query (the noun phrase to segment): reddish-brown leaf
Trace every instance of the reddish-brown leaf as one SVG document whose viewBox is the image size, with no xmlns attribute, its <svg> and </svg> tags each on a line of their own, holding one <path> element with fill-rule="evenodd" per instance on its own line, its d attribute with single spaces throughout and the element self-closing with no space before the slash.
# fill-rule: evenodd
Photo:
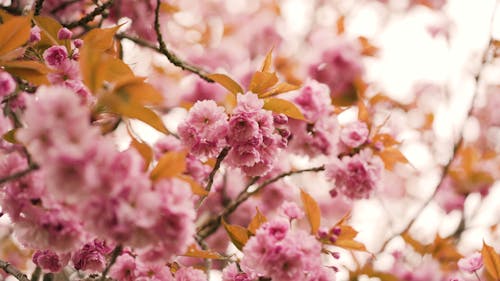
<svg viewBox="0 0 500 281">
<path fill-rule="evenodd" d="M 241 226 L 227 224 L 222 218 L 222 223 L 232 242 L 239 250 L 242 250 L 249 238 L 249 233 L 247 229 Z"/>
<path fill-rule="evenodd" d="M 267 218 L 262 214 L 258 208 L 256 208 L 256 213 L 254 217 L 252 219 L 247 228 L 250 233 L 255 234 L 257 230 L 261 225 L 267 221 Z"/>
<path fill-rule="evenodd" d="M 197 248 L 196 244 L 191 244 L 183 255 L 184 256 L 196 258 L 209 259 L 225 259 L 223 256 L 216 252 L 211 250 L 202 250 Z"/>
</svg>

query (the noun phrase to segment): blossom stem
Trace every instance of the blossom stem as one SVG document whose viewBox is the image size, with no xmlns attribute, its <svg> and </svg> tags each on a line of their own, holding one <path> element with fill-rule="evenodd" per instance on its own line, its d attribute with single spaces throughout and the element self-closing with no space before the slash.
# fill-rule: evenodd
<svg viewBox="0 0 500 281">
<path fill-rule="evenodd" d="M 0 261 L 0 268 L 4 270 L 6 273 L 11 275 L 20 281 L 30 281 L 27 276 L 9 263 L 5 261 L 1 260 Z"/>
<path fill-rule="evenodd" d="M 475 275 L 478 281 L 482 281 L 477 272 L 477 271 L 478 270 L 474 271 L 474 275 Z"/>
<path fill-rule="evenodd" d="M 41 269 L 38 265 L 33 272 L 31 276 L 31 281 L 38 281 L 42 272 L 41 273 Z"/>
<path fill-rule="evenodd" d="M 217 216 L 209 220 L 198 229 L 197 239 L 202 241 L 208 237 L 212 234 L 217 230 L 221 223 L 222 218 L 226 217 L 231 214 L 244 202 L 253 195 L 254 195 L 267 186 L 281 179 L 292 175 L 299 174 L 307 172 L 317 172 L 325 170 L 324 166 L 323 166 L 304 169 L 286 172 L 265 181 L 256 187 L 256 189 L 252 191 L 248 191 L 248 187 L 252 185 L 257 181 L 258 177 L 252 179 L 251 183 L 240 193 L 234 201 Z"/>
<path fill-rule="evenodd" d="M 207 73 L 199 68 L 189 64 L 185 62 L 180 59 L 173 53 L 168 50 L 161 34 L 160 27 L 159 19 L 160 9 L 161 0 L 156 0 L 157 4 L 155 12 L 155 19 L 154 26 L 157 37 L 158 45 L 159 43 L 159 48 L 154 47 L 158 52 L 166 56 L 169 61 L 174 65 L 182 69 L 193 73 L 197 75 L 201 78 L 208 82 L 213 83 L 213 80 L 207 76 Z"/>
<path fill-rule="evenodd" d="M 92 21 L 96 17 L 100 15 L 103 15 L 107 8 L 108 8 L 113 4 L 114 0 L 110 0 L 105 3 L 101 5 L 96 7 L 94 10 L 84 17 L 77 21 L 71 22 L 67 24 L 63 25 L 66 27 L 70 29 L 79 26 L 83 26 Z"/>
<path fill-rule="evenodd" d="M 106 276 L 108 273 L 110 269 L 116 261 L 117 257 L 121 254 L 122 251 L 122 247 L 123 246 L 119 245 L 115 247 L 111 255 L 110 261 L 104 270 L 100 279 L 100 281 L 104 281 L 106 280 Z"/>
</svg>

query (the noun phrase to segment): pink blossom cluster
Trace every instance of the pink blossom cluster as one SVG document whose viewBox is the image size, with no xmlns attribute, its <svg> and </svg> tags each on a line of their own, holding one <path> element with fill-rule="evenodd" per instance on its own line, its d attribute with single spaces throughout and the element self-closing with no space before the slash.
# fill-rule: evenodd
<svg viewBox="0 0 500 281">
<path fill-rule="evenodd" d="M 118 257 L 116 262 L 110 272 L 110 276 L 117 280 L 124 281 L 135 281 L 139 280 L 144 281 L 148 280 L 151 281 L 207 281 L 207 275 L 201 270 L 190 267 L 183 267 L 172 273 L 167 266 L 156 264 L 145 264 L 140 260 L 132 256 L 128 253 L 124 253 Z"/>
<path fill-rule="evenodd" d="M 241 268 L 253 281 L 261 277 L 266 277 L 276 281 L 300 280 L 315 281 L 335 281 L 335 275 L 332 270 L 322 266 L 321 257 L 321 244 L 315 237 L 300 229 L 292 230 L 288 221 L 278 219 L 266 223 L 258 229 L 256 235 L 249 239 L 243 250 L 244 255 L 241 261 Z M 226 280 L 230 280 L 227 276 L 235 276 L 232 280 L 238 280 L 237 278 L 238 274 L 234 274 L 234 268 L 231 273 L 227 271 L 226 272 Z"/>
<path fill-rule="evenodd" d="M 326 173 L 326 177 L 334 183 L 334 188 L 329 192 L 333 197 L 339 193 L 348 198 L 353 199 L 364 199 L 369 198 L 371 194 L 375 191 L 379 183 L 383 169 L 383 162 L 378 156 L 374 156 L 370 149 L 364 149 L 352 156 L 345 156 L 340 159 L 335 158 L 325 166 Z"/>
<path fill-rule="evenodd" d="M 289 123 L 290 130 L 292 134 L 289 147 L 293 152 L 313 157 L 320 155 L 334 155 L 338 152 L 339 134 L 340 128 L 336 117 L 333 113 L 333 107 L 331 104 L 330 91 L 327 85 L 320 83 L 315 80 L 308 80 L 299 91 L 297 96 L 292 100 L 298 106 L 306 119 L 306 121 L 292 119 Z"/>
<path fill-rule="evenodd" d="M 60 86 L 39 87 L 35 95 L 29 98 L 24 116 L 26 127 L 19 130 L 16 136 L 27 148 L 34 161 L 40 166 L 39 170 L 6 184 L 1 196 L 3 211 L 8 214 L 14 223 L 15 236 L 25 245 L 33 249 L 48 250 L 61 254 L 76 250 L 73 260 L 75 266 L 86 270 L 95 271 L 102 267 L 107 251 L 99 244 L 90 244 L 79 250 L 83 243 L 97 237 L 118 244 L 134 247 L 145 261 L 152 262 L 168 259 L 185 251 L 193 236 L 195 214 L 191 192 L 188 184 L 177 180 L 162 180 L 152 183 L 144 169 L 144 161 L 132 148 L 122 152 L 117 151 L 110 139 L 101 136 L 97 129 L 90 125 L 90 114 L 76 93 L 68 88 Z M 22 170 L 28 166 L 27 159 L 18 153 L 11 153 L 0 164 L 0 175 L 9 175 Z M 52 270 L 56 266 L 46 266 Z M 54 261 L 49 254 L 48 260 Z"/>
<path fill-rule="evenodd" d="M 260 99 L 254 93 L 247 93 L 243 95 L 238 93 L 237 100 L 237 105 L 234 109 L 229 120 L 229 132 L 227 136 L 227 141 L 231 148 L 228 155 L 227 159 L 230 166 L 241 168 L 248 176 L 260 176 L 264 175 L 271 169 L 277 154 L 281 149 L 286 147 L 287 143 L 288 132 L 284 129 L 281 134 L 277 129 L 278 126 L 286 124 L 288 119 L 283 115 L 279 115 L 273 118 L 273 114 L 269 111 L 263 109 L 264 101 Z"/>
</svg>

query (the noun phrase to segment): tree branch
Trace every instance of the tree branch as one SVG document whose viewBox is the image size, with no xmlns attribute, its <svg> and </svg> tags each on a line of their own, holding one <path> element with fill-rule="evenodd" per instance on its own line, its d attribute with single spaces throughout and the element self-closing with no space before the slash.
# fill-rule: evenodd
<svg viewBox="0 0 500 281">
<path fill-rule="evenodd" d="M 120 245 L 119 245 L 115 247 L 111 255 L 110 261 L 104 270 L 101 276 L 100 281 L 104 281 L 106 280 L 106 276 L 108 273 L 110 269 L 116 261 L 117 257 L 121 254 L 122 250 L 122 246 Z"/>
<path fill-rule="evenodd" d="M 37 16 L 40 14 L 43 4 L 44 0 L 36 0 L 35 5 L 34 15 Z"/>
<path fill-rule="evenodd" d="M 260 178 L 256 177 L 250 182 L 247 186 L 228 207 L 223 210 L 220 214 L 213 218 L 209 220 L 198 229 L 197 240 L 203 241 L 205 239 L 215 232 L 221 223 L 221 219 L 231 214 L 244 202 L 250 197 L 254 195 L 260 191 L 267 186 L 281 179 L 292 175 L 299 174 L 307 172 L 316 172 L 324 170 L 324 166 L 317 167 L 293 171 L 286 172 L 275 177 L 267 180 L 262 183 L 254 190 L 249 193 L 248 188 L 256 182 Z"/>
<path fill-rule="evenodd" d="M 154 27 L 157 37 L 157 41 L 159 45 L 159 48 L 154 47 L 155 50 L 164 55 L 165 55 L 170 62 L 183 70 L 188 71 L 197 75 L 201 78 L 208 82 L 213 83 L 214 81 L 208 77 L 206 71 L 194 66 L 187 63 L 178 58 L 176 55 L 168 50 L 161 34 L 160 28 L 159 17 L 161 0 L 156 0 L 157 3 L 155 11 L 155 16 Z"/>
<path fill-rule="evenodd" d="M 209 192 L 210 192 L 211 188 L 212 187 L 215 175 L 219 169 L 222 162 L 224 160 L 228 153 L 230 149 L 230 147 L 225 147 L 220 153 L 216 160 L 216 162 L 211 172 L 210 173 L 207 184 L 205 190 Z"/>
<path fill-rule="evenodd" d="M 11 275 L 15 277 L 17 280 L 22 281 L 30 281 L 27 276 L 9 263 L 5 261 L 1 260 L 0 261 L 0 268 L 4 270 L 6 273 Z"/>
<path fill-rule="evenodd" d="M 20 171 L 2 178 L 0 178 L 0 184 L 1 184 L 14 180 L 21 178 L 26 175 L 33 171 L 38 169 L 39 167 L 39 166 L 35 164 L 31 164 L 29 167 L 24 170 Z"/>
<path fill-rule="evenodd" d="M 103 15 L 107 8 L 111 6 L 112 5 L 114 0 L 110 0 L 100 6 L 98 6 L 90 13 L 84 17 L 77 21 L 68 23 L 64 25 L 66 27 L 70 29 L 79 26 L 83 26 L 90 22 L 94 20 L 94 18 L 100 15 Z"/>
</svg>

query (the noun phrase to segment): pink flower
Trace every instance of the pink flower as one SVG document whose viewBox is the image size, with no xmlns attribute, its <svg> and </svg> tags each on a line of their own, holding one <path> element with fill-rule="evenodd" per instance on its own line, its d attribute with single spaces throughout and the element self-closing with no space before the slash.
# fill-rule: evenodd
<svg viewBox="0 0 500 281">
<path fill-rule="evenodd" d="M 227 134 L 228 127 L 227 116 L 223 107 L 218 106 L 213 100 L 206 100 L 204 101 L 199 101 L 191 108 L 185 121 L 179 125 L 178 129 L 179 135 L 183 143 L 190 149 L 192 154 L 198 157 L 203 158 L 217 157 L 226 144 L 225 137 Z"/>
<path fill-rule="evenodd" d="M 378 185 L 383 167 L 383 164 L 379 157 L 373 156 L 369 149 L 365 149 L 353 156 L 345 156 L 340 160 L 336 158 L 330 163 L 325 166 L 327 179 L 334 181 L 335 186 L 334 191 L 338 192 L 351 199 L 364 199 L 369 198 Z"/>
<path fill-rule="evenodd" d="M 73 32 L 66 28 L 60 28 L 57 34 L 58 39 L 62 40 L 71 39 Z"/>
<path fill-rule="evenodd" d="M 60 46 L 56 45 L 49 48 L 43 53 L 43 57 L 48 66 L 55 67 L 53 68 L 59 67 L 67 58 L 68 60 L 68 54 L 66 49 L 64 46 Z"/>
<path fill-rule="evenodd" d="M 281 208 L 283 213 L 291 219 L 300 219 L 304 217 L 304 213 L 302 210 L 295 202 L 286 201 L 282 204 Z"/>
<path fill-rule="evenodd" d="M 116 280 L 125 281 L 136 281 L 137 276 L 139 272 L 140 268 L 136 263 L 134 258 L 128 254 L 121 254 L 116 260 L 115 264 L 110 268 L 109 276 Z"/>
<path fill-rule="evenodd" d="M 6 96 L 12 93 L 16 88 L 16 83 L 12 76 L 7 72 L 3 71 L 0 70 L 0 101 Z"/>
<path fill-rule="evenodd" d="M 231 263 L 229 266 L 225 267 L 222 273 L 222 281 L 252 281 L 252 280 L 248 275 L 247 273 L 238 271 L 238 268 L 235 263 Z"/>
<path fill-rule="evenodd" d="M 241 262 L 241 268 L 246 272 L 253 276 L 263 276 L 271 278 L 274 281 L 305 280 L 310 273 L 316 271 L 321 265 L 321 244 L 312 236 L 302 230 L 292 231 L 288 229 L 288 222 L 284 221 L 270 221 L 260 227 L 257 231 L 256 235 L 249 239 L 243 250 L 244 255 Z"/>
<path fill-rule="evenodd" d="M 30 31 L 30 35 L 29 42 L 34 43 L 35 43 L 41 40 L 41 29 L 37 26 L 36 25 L 32 27 Z"/>
<path fill-rule="evenodd" d="M 175 272 L 175 281 L 204 281 L 208 280 L 206 275 L 203 271 L 189 267 L 184 267 Z"/>
<path fill-rule="evenodd" d="M 331 104 L 330 91 L 327 85 L 320 83 L 315 80 L 308 79 L 300 91 L 300 93 L 293 101 L 300 107 L 302 112 L 309 122 L 315 123 L 319 119 L 325 117 L 333 111 L 333 108 Z"/>
<path fill-rule="evenodd" d="M 340 138 L 344 144 L 352 148 L 355 148 L 365 143 L 368 139 L 369 131 L 367 125 L 362 122 L 356 121 L 351 123 L 350 123 L 343 127 L 341 131 Z"/>
<path fill-rule="evenodd" d="M 33 263 L 41 268 L 45 271 L 54 272 L 58 272 L 62 270 L 62 269 L 67 263 L 69 259 L 69 255 L 64 254 L 60 256 L 54 252 L 47 250 L 42 251 L 38 250 L 34 254 L 32 259 Z"/>
<path fill-rule="evenodd" d="M 76 270 L 86 270 L 96 272 L 100 272 L 105 269 L 106 264 L 106 260 L 105 255 L 109 254 L 112 249 L 107 246 L 104 242 L 99 242 L 98 240 L 94 240 L 94 241 L 86 244 L 80 249 L 74 253 L 71 259 Z"/>
<path fill-rule="evenodd" d="M 474 253 L 464 258 L 463 258 L 458 261 L 458 266 L 460 270 L 465 271 L 469 273 L 473 273 L 483 267 L 483 261 L 481 253 L 477 252 Z"/>
<path fill-rule="evenodd" d="M 320 61 L 310 66 L 309 73 L 312 78 L 322 83 L 327 84 L 330 89 L 332 97 L 341 97 L 353 84 L 355 80 L 363 74 L 364 69 L 362 64 L 360 52 L 358 46 L 352 42 L 345 40 L 343 40 L 324 52 L 323 53 Z"/>
</svg>

